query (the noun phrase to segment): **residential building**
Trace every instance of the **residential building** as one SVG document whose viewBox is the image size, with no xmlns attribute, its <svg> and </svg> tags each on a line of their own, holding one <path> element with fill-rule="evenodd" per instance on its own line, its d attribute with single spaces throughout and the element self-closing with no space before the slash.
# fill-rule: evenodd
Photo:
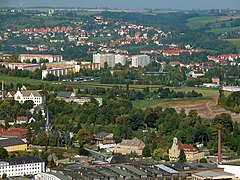
<svg viewBox="0 0 240 180">
<path fill-rule="evenodd" d="M 27 143 L 22 140 L 19 138 L 2 138 L 4 139 L 0 139 L 0 147 L 2 147 L 8 151 L 9 152 L 14 152 L 23 151 L 27 150 Z"/>
<path fill-rule="evenodd" d="M 205 75 L 203 72 L 197 71 L 191 71 L 189 74 L 190 77 L 196 78 L 201 77 Z"/>
<path fill-rule="evenodd" d="M 12 69 L 17 69 L 15 68 L 22 70 L 35 71 L 36 69 L 40 69 L 40 65 L 38 64 L 21 63 L 13 63 L 5 62 L 1 62 L 0 65 L 4 66 L 4 67 Z"/>
<path fill-rule="evenodd" d="M 17 91 L 14 95 L 14 100 L 20 102 L 18 103 L 22 104 L 26 101 L 30 100 L 34 102 L 34 106 L 38 106 L 44 104 L 45 100 L 45 97 L 41 92 L 37 91 L 29 90 L 25 90 L 27 91 Z"/>
<path fill-rule="evenodd" d="M 126 63 L 126 57 L 127 56 L 118 54 L 116 55 L 115 56 L 115 64 L 119 64 L 120 62 L 121 65 L 125 65 Z"/>
<path fill-rule="evenodd" d="M 81 64 L 79 65 L 74 65 L 75 71 L 76 72 L 78 72 L 82 69 L 96 70 L 100 70 L 100 63 L 95 63 L 85 62 L 81 62 Z"/>
<path fill-rule="evenodd" d="M 15 91 L 11 91 L 7 93 L 7 97 L 10 98 L 14 98 L 14 96 L 16 92 Z"/>
<path fill-rule="evenodd" d="M 103 54 L 97 53 L 99 54 L 93 54 L 93 63 L 99 63 L 100 65 L 100 67 L 104 67 L 105 61 L 109 67 L 114 67 L 115 65 L 115 55 L 113 54 Z"/>
<path fill-rule="evenodd" d="M 42 79 L 45 79 L 49 73 L 50 74 L 51 74 L 58 77 L 74 73 L 75 71 L 73 66 L 66 66 L 64 67 L 53 68 L 51 69 L 42 70 Z"/>
<path fill-rule="evenodd" d="M 12 55 L 10 54 L 0 54 L 0 60 L 4 60 L 12 57 Z"/>
<path fill-rule="evenodd" d="M 94 99 L 98 102 L 99 106 L 103 105 L 103 102 L 101 97 L 79 97 L 81 98 L 76 98 L 72 99 L 72 102 L 75 102 L 81 105 L 85 104 L 83 103 L 91 102 L 92 98 L 94 101 Z"/>
<path fill-rule="evenodd" d="M 190 145 L 186 144 L 184 144 L 175 137 L 174 139 L 173 137 L 173 142 L 172 146 L 169 150 L 169 159 L 172 161 L 178 161 L 181 149 L 185 151 L 184 152 L 186 156 L 186 160 L 189 162 L 194 162 L 198 161 L 203 158 L 204 158 L 204 153 L 202 152 L 198 152 L 196 148 L 191 144 Z"/>
<path fill-rule="evenodd" d="M 219 86 L 220 82 L 220 78 L 212 78 L 212 83 L 218 84 Z"/>
<path fill-rule="evenodd" d="M 100 132 L 98 133 L 97 133 L 94 139 L 95 140 L 97 144 L 109 144 L 114 143 L 113 138 L 113 134 L 111 133 L 104 132 Z"/>
<path fill-rule="evenodd" d="M 24 124 L 28 123 L 28 117 L 26 116 L 17 116 L 16 120 L 16 124 Z"/>
<path fill-rule="evenodd" d="M 50 63 L 54 62 L 58 62 L 62 61 L 63 57 L 61 55 L 57 55 L 43 54 L 21 54 L 19 55 L 19 59 L 21 62 L 25 62 L 29 60 L 31 62 L 33 62 L 34 59 L 36 63 L 39 63 L 43 61 L 46 61 Z"/>
<path fill-rule="evenodd" d="M 131 63 L 132 67 L 138 67 L 136 68 L 141 67 L 147 66 L 150 62 L 150 56 L 146 55 L 135 55 L 137 56 L 132 56 L 131 60 L 132 58 L 132 65 Z"/>
<path fill-rule="evenodd" d="M 71 98 L 76 97 L 76 96 L 75 92 L 63 91 L 62 91 L 58 93 L 56 97 L 59 99 L 63 100 L 67 98 Z"/>
<path fill-rule="evenodd" d="M 235 180 L 236 178 L 234 174 L 229 173 L 225 172 L 209 171 L 204 171 L 206 172 L 201 172 L 192 174 L 192 179 L 195 180 L 204 180 L 208 179 L 217 180 Z"/>
<path fill-rule="evenodd" d="M 40 159 L 36 157 L 23 157 L 19 158 L 3 159 L 0 159 L 0 176 L 2 177 L 3 174 L 6 174 L 8 178 L 9 177 L 20 176 L 32 175 L 40 173 L 45 171 L 45 163 Z"/>
<path fill-rule="evenodd" d="M 145 146 L 145 145 L 142 141 L 135 137 L 131 140 L 122 140 L 122 142 L 118 144 L 113 148 L 113 152 L 116 153 L 120 153 L 125 155 L 128 154 L 135 153 L 139 156 L 143 155 L 142 154 L 142 151 Z"/>
<path fill-rule="evenodd" d="M 0 138 L 19 138 L 23 140 L 24 142 L 26 138 L 25 136 L 27 134 L 28 130 L 29 129 L 23 128 L 10 128 L 6 130 L 4 130 L 4 131 L 0 133 Z"/>
</svg>

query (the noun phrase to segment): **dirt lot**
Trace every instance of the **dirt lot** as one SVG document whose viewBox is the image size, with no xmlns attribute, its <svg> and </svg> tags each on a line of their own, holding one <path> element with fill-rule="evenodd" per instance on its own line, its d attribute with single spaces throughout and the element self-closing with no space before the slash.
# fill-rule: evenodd
<svg viewBox="0 0 240 180">
<path fill-rule="evenodd" d="M 196 109 L 200 116 L 204 118 L 213 118 L 217 115 L 223 113 L 229 113 L 234 121 L 236 121 L 240 122 L 240 115 L 235 113 L 233 113 L 222 108 L 217 105 L 217 101 L 215 100 L 209 100 L 209 101 L 197 103 L 195 103 L 187 105 L 181 105 L 171 106 L 174 108 L 178 111 L 180 111 L 183 107 L 185 110 L 187 114 L 191 109 Z"/>
</svg>

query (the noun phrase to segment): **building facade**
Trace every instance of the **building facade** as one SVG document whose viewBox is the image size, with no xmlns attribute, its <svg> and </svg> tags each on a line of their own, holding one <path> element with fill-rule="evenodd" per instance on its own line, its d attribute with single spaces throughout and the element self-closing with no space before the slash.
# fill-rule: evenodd
<svg viewBox="0 0 240 180">
<path fill-rule="evenodd" d="M 4 173 L 5 175 L 6 173 L 7 177 L 21 176 L 39 174 L 37 173 L 45 172 L 45 164 L 43 161 L 36 157 L 23 157 L 21 158 L 4 159 L 0 159 L 0 176 L 2 177 Z"/>
<path fill-rule="evenodd" d="M 5 139 L 0 139 L 0 147 L 2 147 L 8 151 L 9 152 L 14 152 L 23 151 L 27 150 L 27 143 L 26 143 L 22 140 L 19 138 L 3 138 Z"/>
<path fill-rule="evenodd" d="M 115 64 L 119 64 L 120 62 L 121 65 L 125 65 L 126 63 L 126 57 L 127 56 L 118 54 L 116 55 L 115 56 Z"/>
<path fill-rule="evenodd" d="M 203 158 L 204 158 L 204 153 L 202 152 L 198 152 L 196 148 L 191 144 L 190 145 L 186 144 L 183 144 L 179 141 L 178 141 L 176 137 L 173 139 L 173 143 L 172 146 L 169 150 L 169 157 L 170 161 L 178 161 L 181 149 L 183 149 L 186 156 L 186 160 L 189 162 L 194 162 L 198 161 Z"/>
<path fill-rule="evenodd" d="M 104 67 L 105 61 L 109 67 L 114 67 L 115 65 L 115 55 L 113 54 L 103 54 L 97 53 L 99 54 L 94 54 L 93 57 L 93 63 L 99 63 L 100 65 L 100 67 Z"/>
<path fill-rule="evenodd" d="M 82 69 L 96 70 L 100 70 L 100 63 L 82 63 L 79 65 L 74 65 L 75 71 L 76 72 L 78 72 Z"/>
<path fill-rule="evenodd" d="M 132 65 L 131 63 L 132 67 L 138 67 L 136 68 L 141 67 L 147 66 L 150 62 L 150 56 L 146 55 L 135 55 L 137 56 L 132 56 Z"/>
<path fill-rule="evenodd" d="M 38 64 L 21 63 L 15 63 L 1 62 L 0 65 L 2 65 L 7 68 L 14 69 L 18 68 L 17 69 L 32 71 L 35 71 L 36 69 L 40 69 L 40 65 Z"/>
<path fill-rule="evenodd" d="M 74 69 L 74 67 L 70 66 L 68 67 L 64 67 L 54 68 L 50 69 L 42 70 L 42 79 L 45 79 L 49 73 L 50 74 L 51 74 L 58 77 L 70 74 L 75 72 Z"/>
<path fill-rule="evenodd" d="M 45 100 L 45 96 L 41 93 L 38 91 L 33 91 L 28 90 L 24 91 L 17 91 L 14 96 L 14 100 L 20 102 L 18 103 L 22 104 L 26 101 L 31 100 L 34 102 L 34 106 L 38 106 L 44 104 Z"/>
<path fill-rule="evenodd" d="M 48 61 L 50 63 L 55 62 L 59 62 L 63 60 L 63 57 L 61 55 L 57 55 L 43 54 L 21 54 L 19 55 L 19 59 L 21 62 L 25 62 L 29 60 L 31 62 L 33 62 L 34 59 L 36 62 L 37 63 L 39 63 L 43 61 Z"/>
<path fill-rule="evenodd" d="M 113 150 L 114 153 L 120 153 L 124 155 L 128 154 L 135 153 L 139 156 L 143 155 L 142 154 L 142 151 L 145 146 L 145 145 L 142 141 L 137 138 L 133 138 L 132 140 L 122 140 L 122 142 L 116 145 Z"/>
</svg>

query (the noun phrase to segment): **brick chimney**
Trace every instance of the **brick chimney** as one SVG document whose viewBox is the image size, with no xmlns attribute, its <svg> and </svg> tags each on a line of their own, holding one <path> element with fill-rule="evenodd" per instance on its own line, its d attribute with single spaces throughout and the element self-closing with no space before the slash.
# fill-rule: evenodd
<svg viewBox="0 0 240 180">
<path fill-rule="evenodd" d="M 75 87 L 73 90 L 74 97 L 78 96 L 77 95 L 77 89 Z"/>
<path fill-rule="evenodd" d="M 221 164 L 222 160 L 221 147 L 221 130 L 218 130 L 218 164 Z"/>
</svg>

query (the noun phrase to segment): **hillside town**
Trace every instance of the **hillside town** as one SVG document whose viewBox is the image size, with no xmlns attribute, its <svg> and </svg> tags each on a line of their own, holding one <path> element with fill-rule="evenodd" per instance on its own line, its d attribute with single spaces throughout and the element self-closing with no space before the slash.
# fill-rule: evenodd
<svg viewBox="0 0 240 180">
<path fill-rule="evenodd" d="M 62 8 L 9 8 L 0 6 L 0 73 L 0 179 L 73 180 L 73 179 L 96 180 L 109 179 L 113 180 L 132 179 L 160 180 L 175 179 L 204 180 L 209 179 L 226 180 L 238 180 L 240 176 L 240 129 L 239 124 L 240 114 L 240 46 L 231 41 L 240 37 L 238 26 L 240 12 L 229 10 L 199 10 L 166 12 L 160 13 L 156 10 L 131 11 L 105 10 L 92 9 L 88 10 Z M 190 27 L 189 23 L 192 19 L 196 20 L 207 17 L 218 18 L 216 22 L 211 21 L 196 29 Z M 219 32 L 221 29 L 231 28 L 231 32 Z M 213 33 L 216 27 L 220 29 Z"/>
</svg>

